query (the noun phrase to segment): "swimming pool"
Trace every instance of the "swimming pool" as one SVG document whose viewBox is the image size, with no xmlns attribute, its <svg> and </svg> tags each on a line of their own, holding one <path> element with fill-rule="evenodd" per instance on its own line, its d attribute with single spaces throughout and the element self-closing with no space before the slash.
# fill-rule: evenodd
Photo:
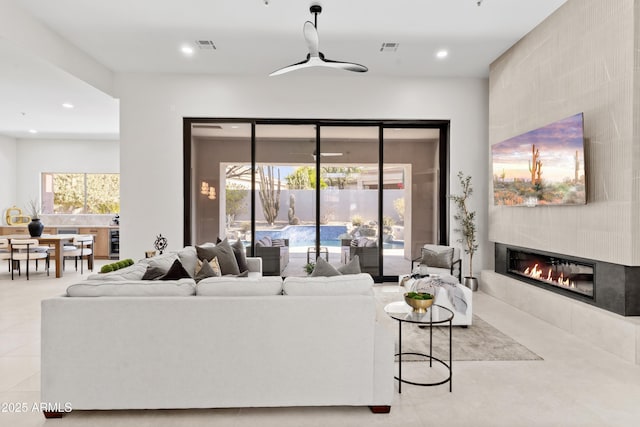
<svg viewBox="0 0 640 427">
<path fill-rule="evenodd" d="M 268 235 L 273 239 L 289 239 L 289 247 L 310 247 L 315 246 L 315 237 L 316 229 L 315 225 L 289 225 L 279 230 L 256 230 L 255 235 L 256 241 Z M 347 225 L 320 225 L 320 246 L 333 247 L 341 247 L 341 237 L 347 234 Z M 392 241 L 383 243 L 383 249 L 400 249 L 404 247 L 404 241 Z"/>
</svg>

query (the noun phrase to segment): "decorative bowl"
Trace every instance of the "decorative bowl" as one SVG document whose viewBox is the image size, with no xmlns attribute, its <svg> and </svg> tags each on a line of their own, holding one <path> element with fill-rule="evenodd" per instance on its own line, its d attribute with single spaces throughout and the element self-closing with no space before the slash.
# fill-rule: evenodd
<svg viewBox="0 0 640 427">
<path fill-rule="evenodd" d="M 404 294 L 405 301 L 408 305 L 412 307 L 413 312 L 420 313 L 426 313 L 427 309 L 433 304 L 434 300 L 434 296 L 428 293 L 413 292 L 409 292 Z"/>
</svg>

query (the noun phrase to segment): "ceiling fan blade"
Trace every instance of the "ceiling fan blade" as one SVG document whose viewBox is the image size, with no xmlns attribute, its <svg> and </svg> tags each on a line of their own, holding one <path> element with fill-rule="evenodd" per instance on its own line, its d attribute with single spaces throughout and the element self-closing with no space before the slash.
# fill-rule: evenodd
<svg viewBox="0 0 640 427">
<path fill-rule="evenodd" d="M 305 68 L 312 66 L 309 62 L 310 59 L 308 55 L 307 58 L 301 62 L 286 66 L 277 70 L 276 70 L 270 74 L 269 73 L 269 77 L 284 74 L 293 71 Z"/>
<path fill-rule="evenodd" d="M 326 59 L 322 56 L 320 58 L 324 64 L 324 66 L 346 70 L 356 72 L 367 72 L 368 68 L 360 64 L 354 63 L 349 62 L 337 61 Z"/>
<path fill-rule="evenodd" d="M 312 22 L 306 21 L 303 26 L 303 34 L 307 44 L 310 56 L 317 57 L 319 53 L 319 39 L 316 27 Z"/>
</svg>

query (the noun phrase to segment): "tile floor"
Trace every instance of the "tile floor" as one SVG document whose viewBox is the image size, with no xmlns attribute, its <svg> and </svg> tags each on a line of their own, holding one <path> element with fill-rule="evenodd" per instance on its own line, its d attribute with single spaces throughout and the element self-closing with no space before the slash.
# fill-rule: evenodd
<svg viewBox="0 0 640 427">
<path fill-rule="evenodd" d="M 476 314 L 543 357 L 544 361 L 484 362 L 454 362 L 453 393 L 445 386 L 426 388 L 404 385 L 402 395 L 396 394 L 390 415 L 374 415 L 366 408 L 337 407 L 321 408 L 259 408 L 235 409 L 87 412 L 79 411 L 66 415 L 63 419 L 46 421 L 39 412 L 30 412 L 31 405 L 39 402 L 39 359 L 40 301 L 44 298 L 61 294 L 69 284 L 82 278 L 70 268 L 62 279 L 48 278 L 40 272 L 32 275 L 28 282 L 24 277 L 12 281 L 3 264 L 0 269 L 0 427 L 51 426 L 253 426 L 462 426 L 466 427 L 487 426 L 577 426 L 640 426 L 640 367 L 626 362 L 481 292 L 474 294 L 474 309 Z M 1 412 L 12 404 L 25 402 L 30 409 L 25 413 Z M 405 363 L 405 375 L 419 363 L 409 369 Z"/>
</svg>

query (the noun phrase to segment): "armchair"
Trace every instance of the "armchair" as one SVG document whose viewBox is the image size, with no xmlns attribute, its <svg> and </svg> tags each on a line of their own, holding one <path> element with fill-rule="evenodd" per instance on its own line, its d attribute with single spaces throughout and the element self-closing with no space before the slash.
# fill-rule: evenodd
<svg viewBox="0 0 640 427">
<path fill-rule="evenodd" d="M 462 272 L 460 250 L 459 248 L 442 245 L 425 244 L 421 249 L 421 256 L 413 259 L 411 269 L 413 273 L 417 273 L 420 266 L 426 266 L 429 273 L 444 274 L 449 274 L 457 278 L 459 283 L 461 283 L 461 276 Z M 419 267 L 414 267 L 417 262 Z"/>
</svg>

